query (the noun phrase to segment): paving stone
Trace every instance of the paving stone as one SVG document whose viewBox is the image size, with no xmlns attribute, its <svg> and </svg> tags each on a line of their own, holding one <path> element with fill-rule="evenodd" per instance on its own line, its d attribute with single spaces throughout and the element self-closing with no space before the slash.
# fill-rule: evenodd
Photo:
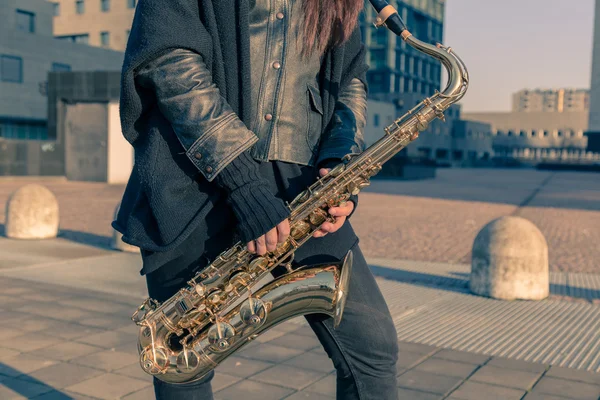
<svg viewBox="0 0 600 400">
<path fill-rule="evenodd" d="M 304 391 L 317 393 L 331 396 L 335 396 L 336 384 L 336 374 L 334 373 L 328 375 L 320 380 L 305 388 Z"/>
<path fill-rule="evenodd" d="M 326 372 L 329 373 L 335 371 L 332 361 L 326 354 L 321 354 L 309 352 L 306 352 L 288 360 L 284 361 L 284 365 L 285 364 L 312 371 Z"/>
<path fill-rule="evenodd" d="M 100 333 L 94 335 L 82 337 L 76 340 L 83 343 L 91 344 L 95 346 L 107 348 L 107 349 L 114 348 L 121 345 L 128 344 L 135 348 L 137 341 L 137 337 L 133 335 L 118 331 L 108 331 Z"/>
<path fill-rule="evenodd" d="M 480 368 L 469 380 L 473 381 L 492 384 L 514 388 L 527 390 L 532 387 L 542 374 L 542 372 L 530 372 L 518 370 L 514 370 L 486 365 Z"/>
<path fill-rule="evenodd" d="M 216 368 L 216 371 L 231 375 L 245 378 L 251 376 L 272 366 L 274 364 L 266 362 L 239 357 L 233 356 L 228 358 Z"/>
<path fill-rule="evenodd" d="M 127 333 L 138 336 L 140 328 L 132 322 L 131 323 L 121 327 L 116 330 L 118 331 Z"/>
<path fill-rule="evenodd" d="M 420 353 L 430 355 L 440 350 L 433 346 L 423 344 L 400 341 L 398 342 L 399 352 L 405 352 Z"/>
<path fill-rule="evenodd" d="M 399 388 L 398 397 L 399 400 L 440 400 L 444 398 L 444 395 L 428 393 L 409 389 Z"/>
<path fill-rule="evenodd" d="M 44 333 L 51 336 L 59 337 L 63 339 L 71 340 L 86 336 L 89 336 L 104 332 L 105 330 L 77 324 L 73 323 L 64 322 L 60 322 L 47 327 L 43 329 Z"/>
<path fill-rule="evenodd" d="M 43 304 L 37 303 L 18 308 L 17 311 L 38 315 L 45 317 L 63 321 L 77 321 L 88 318 L 93 314 L 88 311 L 73 307 L 65 306 L 56 307 L 54 304 Z"/>
<path fill-rule="evenodd" d="M 62 340 L 58 338 L 46 335 L 42 333 L 27 333 L 27 334 L 11 338 L 10 340 L 3 342 L 3 346 L 16 350 L 23 352 L 28 352 L 44 348 L 62 342 Z"/>
<path fill-rule="evenodd" d="M 81 365 L 89 366 L 95 368 L 102 369 L 106 371 L 113 371 L 128 365 L 139 362 L 139 358 L 130 354 L 107 350 L 84 356 L 73 359 L 71 362 Z"/>
<path fill-rule="evenodd" d="M 49 303 L 56 303 L 61 297 L 54 294 L 42 293 L 43 292 L 38 292 L 36 293 L 32 293 L 24 294 L 20 296 L 21 299 L 25 299 L 31 301 Z"/>
<path fill-rule="evenodd" d="M 553 396 L 548 394 L 530 393 L 523 398 L 523 400 L 570 400 L 564 397 Z"/>
<path fill-rule="evenodd" d="M 404 369 L 408 369 L 425 360 L 430 356 L 422 353 L 416 353 L 404 351 L 400 351 L 398 355 L 397 368 Z"/>
<path fill-rule="evenodd" d="M 312 337 L 316 337 L 314 332 L 310 326 L 308 325 L 303 325 L 305 326 L 301 326 L 297 329 L 293 331 L 294 334 L 299 335 L 307 336 Z"/>
<path fill-rule="evenodd" d="M 128 325 L 133 324 L 130 318 L 115 316 L 107 316 L 104 314 L 99 314 L 98 312 L 97 316 L 82 319 L 77 322 L 83 325 L 109 330 L 113 330 L 121 328 Z"/>
<path fill-rule="evenodd" d="M 34 383 L 14 378 L 3 380 L 0 386 L 0 399 L 4 400 L 23 399 L 29 399 L 48 392 L 53 391 L 52 387 L 46 385 Z"/>
<path fill-rule="evenodd" d="M 299 391 L 301 392 L 297 392 L 290 396 L 285 398 L 285 400 L 306 400 L 304 399 L 313 400 L 335 400 L 335 397 L 312 392 L 311 392 Z"/>
<path fill-rule="evenodd" d="M 19 354 L 21 353 L 17 350 L 12 349 L 8 349 L 0 347 L 0 361 L 7 358 L 11 358 Z"/>
<path fill-rule="evenodd" d="M 303 323 L 301 324 L 296 322 L 292 320 L 286 322 L 278 325 L 271 329 L 275 329 L 282 332 L 289 332 L 296 331 L 303 327 L 309 327 L 306 321 L 302 316 L 302 319 Z M 312 328 L 311 331 L 312 333 Z"/>
<path fill-rule="evenodd" d="M 78 357 L 98 352 L 103 350 L 102 348 L 80 343 L 70 341 L 51 346 L 35 351 L 35 354 L 39 356 L 62 361 L 66 361 Z"/>
<path fill-rule="evenodd" d="M 274 329 L 270 329 L 264 333 L 260 334 L 254 341 L 261 343 L 265 343 L 277 338 L 278 338 L 287 334 L 287 332 Z"/>
<path fill-rule="evenodd" d="M 133 378 L 146 381 L 152 382 L 152 376 L 144 372 L 141 367 L 139 363 L 135 363 L 113 371 L 114 374 L 124 375 Z"/>
<path fill-rule="evenodd" d="M 523 390 L 516 389 L 468 381 L 464 383 L 448 397 L 448 400 L 483 400 L 481 399 L 490 400 L 520 400 L 526 392 Z"/>
<path fill-rule="evenodd" d="M 21 354 L 16 356 L 4 359 L 0 364 L 0 375 L 3 375 L 11 377 L 15 377 L 24 374 L 28 374 L 32 372 L 59 363 L 55 360 L 51 360 L 27 354 Z"/>
<path fill-rule="evenodd" d="M 238 382 L 243 379 L 243 378 L 222 373 L 217 372 L 211 382 L 211 387 L 212 385 L 213 392 L 216 392 L 234 384 L 234 383 Z"/>
<path fill-rule="evenodd" d="M 7 327 L 2 326 L 4 327 L 0 327 L 0 342 L 25 334 L 25 332 L 21 330 Z"/>
<path fill-rule="evenodd" d="M 600 385 L 600 373 L 595 373 L 587 371 L 580 370 L 569 368 L 552 366 L 545 376 L 548 377 L 555 377 L 564 379 L 568 380 L 584 382 L 592 384 Z"/>
<path fill-rule="evenodd" d="M 504 368 L 525 371 L 539 373 L 546 371 L 548 367 L 544 364 L 534 363 L 524 361 L 505 358 L 499 357 L 494 357 L 485 364 L 491 366 Z"/>
<path fill-rule="evenodd" d="M 44 331 L 52 327 L 62 326 L 60 325 L 64 323 L 62 321 L 58 321 L 51 319 L 38 316 L 29 316 L 19 321 L 18 326 L 20 330 L 27 332 L 33 332 Z"/>
<path fill-rule="evenodd" d="M 62 389 L 80 382 L 103 374 L 105 372 L 95 369 L 67 363 L 60 363 L 27 374 L 16 377 L 23 380 L 40 384 L 41 383 L 48 385 L 55 389 Z"/>
<path fill-rule="evenodd" d="M 72 392 L 64 391 L 52 391 L 35 398 L 35 400 L 97 400 L 94 398 Z M 143 400 L 149 399 L 151 398 L 147 397 Z"/>
<path fill-rule="evenodd" d="M 403 388 L 439 394 L 447 394 L 459 385 L 462 381 L 462 379 L 415 370 L 410 370 L 398 377 L 398 386 Z"/>
<path fill-rule="evenodd" d="M 442 375 L 455 377 L 464 379 L 471 375 L 478 367 L 477 365 L 457 362 L 443 359 L 429 358 L 415 367 L 415 370 L 423 371 Z"/>
<path fill-rule="evenodd" d="M 150 383 L 114 374 L 107 373 L 73 385 L 66 388 L 67 390 L 86 395 L 103 399 L 113 399 L 122 397 L 136 392 L 151 385 Z"/>
<path fill-rule="evenodd" d="M 312 336 L 300 335 L 293 333 L 288 333 L 276 339 L 274 339 L 268 342 L 269 344 L 296 349 L 303 350 L 309 350 L 321 345 L 320 343 L 314 334 Z"/>
<path fill-rule="evenodd" d="M 151 386 L 136 392 L 130 394 L 122 398 L 122 400 L 148 400 L 155 399 L 155 395 L 154 388 L 155 387 Z"/>
<path fill-rule="evenodd" d="M 137 344 L 137 339 L 136 342 L 123 344 L 119 346 L 109 349 L 115 351 L 130 354 L 139 357 L 139 352 Z"/>
<path fill-rule="evenodd" d="M 474 364 L 481 365 L 485 363 L 491 358 L 485 355 L 477 354 L 466 352 L 451 350 L 443 349 L 438 352 L 431 357 L 436 358 L 440 358 L 455 361 Z"/>
<path fill-rule="evenodd" d="M 259 382 L 247 380 L 243 380 L 216 393 L 215 399 L 228 400 L 279 400 L 295 392 L 291 389 Z"/>
<path fill-rule="evenodd" d="M 237 353 L 237 355 L 246 358 L 256 359 L 262 361 L 278 363 L 289 359 L 302 353 L 302 350 L 288 348 L 265 343 L 250 348 L 246 348 Z"/>
<path fill-rule="evenodd" d="M 94 311 L 100 313 L 114 315 L 119 314 L 128 317 L 132 315 L 131 307 L 118 303 L 105 300 L 95 299 L 84 299 L 77 297 L 79 298 L 59 300 L 59 303 L 70 306 L 90 311 Z"/>
<path fill-rule="evenodd" d="M 326 376 L 327 374 L 323 372 L 314 372 L 286 365 L 276 365 L 255 375 L 250 378 L 251 380 L 283 386 L 298 390 L 302 389 L 308 386 Z"/>
<path fill-rule="evenodd" d="M 600 385 L 594 385 L 582 382 L 544 376 L 536 385 L 533 389 L 531 393 L 543 394 L 547 394 L 575 399 L 579 400 L 596 399 L 600 397 Z"/>
</svg>

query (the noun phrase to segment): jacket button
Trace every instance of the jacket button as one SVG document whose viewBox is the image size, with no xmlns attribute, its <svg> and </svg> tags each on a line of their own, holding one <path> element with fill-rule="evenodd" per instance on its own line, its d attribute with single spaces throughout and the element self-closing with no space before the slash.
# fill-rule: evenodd
<svg viewBox="0 0 600 400">
<path fill-rule="evenodd" d="M 278 62 L 274 62 L 273 64 L 273 68 L 275 69 L 279 69 L 281 68 L 281 64 Z"/>
<path fill-rule="evenodd" d="M 281 20 L 282 19 L 284 18 L 284 14 L 282 12 L 278 12 L 276 15 L 277 19 Z"/>
<path fill-rule="evenodd" d="M 265 120 L 270 121 L 271 121 L 273 117 L 272 114 L 267 114 L 264 116 Z"/>
<path fill-rule="evenodd" d="M 202 154 L 198 152 L 196 153 L 195 153 L 194 157 L 199 160 L 202 158 Z"/>
<path fill-rule="evenodd" d="M 205 168 L 205 170 L 207 173 L 211 173 L 213 171 L 212 167 L 208 166 Z"/>
</svg>

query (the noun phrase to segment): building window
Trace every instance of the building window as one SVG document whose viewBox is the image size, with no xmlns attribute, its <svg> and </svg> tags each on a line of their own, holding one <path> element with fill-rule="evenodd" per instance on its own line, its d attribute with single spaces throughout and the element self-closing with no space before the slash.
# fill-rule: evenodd
<svg viewBox="0 0 600 400">
<path fill-rule="evenodd" d="M 60 14 L 60 3 L 56 2 L 54 3 L 53 4 L 53 15 L 55 16 L 59 16 Z"/>
<path fill-rule="evenodd" d="M 109 46 L 110 42 L 110 36 L 109 32 L 102 32 L 100 33 L 100 37 L 101 45 L 104 46 Z"/>
<path fill-rule="evenodd" d="M 83 14 L 85 11 L 85 4 L 84 0 L 76 0 L 76 13 L 79 14 Z"/>
<path fill-rule="evenodd" d="M 2 55 L 0 58 L 0 79 L 5 82 L 10 82 L 23 83 L 23 71 L 22 58 L 20 57 L 6 55 Z"/>
<path fill-rule="evenodd" d="M 101 10 L 102 12 L 106 12 L 110 11 L 110 0 L 101 0 Z"/>
<path fill-rule="evenodd" d="M 374 114 L 374 122 L 373 122 L 375 127 L 378 127 L 379 125 L 379 114 Z"/>
<path fill-rule="evenodd" d="M 59 63 L 53 63 L 52 66 L 51 71 L 56 72 L 71 71 L 71 66 L 67 64 Z"/>
<path fill-rule="evenodd" d="M 132 9 L 136 7 L 137 0 L 127 0 L 128 2 L 128 8 Z"/>
<path fill-rule="evenodd" d="M 35 14 L 31 12 L 20 10 L 16 10 L 17 16 L 17 28 L 19 31 L 33 33 L 35 32 Z"/>
<path fill-rule="evenodd" d="M 89 34 L 78 34 L 80 35 L 75 35 L 57 36 L 56 39 L 68 41 L 76 43 L 85 44 L 89 44 Z"/>
</svg>

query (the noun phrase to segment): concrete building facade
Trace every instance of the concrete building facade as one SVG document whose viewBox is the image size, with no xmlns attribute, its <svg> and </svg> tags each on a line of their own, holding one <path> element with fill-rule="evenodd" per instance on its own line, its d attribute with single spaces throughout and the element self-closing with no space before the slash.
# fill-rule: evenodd
<svg viewBox="0 0 600 400">
<path fill-rule="evenodd" d="M 588 112 L 581 111 L 579 112 L 506 112 L 484 113 L 466 113 L 462 115 L 465 119 L 483 122 L 490 125 L 493 139 L 493 150 L 496 157 L 512 158 L 535 161 L 550 160 L 576 160 L 581 161 L 594 160 L 598 157 L 587 150 L 587 138 L 584 134 L 588 125 Z"/>
<path fill-rule="evenodd" d="M 585 89 L 536 89 L 534 90 L 524 89 L 513 94 L 512 112 L 570 112 L 575 111 L 580 112 L 589 110 L 589 90 Z"/>
<path fill-rule="evenodd" d="M 58 39 L 121 51 L 125 50 L 136 6 L 138 0 L 52 0 L 54 20 L 54 34 Z"/>
<path fill-rule="evenodd" d="M 590 104 L 588 130 L 585 135 L 588 137 L 588 146 L 586 150 L 600 153 L 600 0 L 595 0 L 594 28 L 592 58 L 591 80 L 590 89 Z"/>
<path fill-rule="evenodd" d="M 56 40 L 53 36 L 53 4 L 43 0 L 2 0 L 0 4 L 0 42 L 0 138 L 9 139 L 54 139 L 48 136 L 46 127 L 47 113 L 47 76 L 50 71 L 61 71 L 120 70 L 124 53 L 106 49 L 100 49 Z"/>
<path fill-rule="evenodd" d="M 370 66 L 367 76 L 369 83 L 369 96 L 378 100 L 391 101 L 401 98 L 404 93 L 416 93 L 423 97 L 432 95 L 436 89 L 440 90 L 441 70 L 441 64 L 436 60 L 410 47 L 400 38 L 385 27 L 375 28 L 373 22 L 376 16 L 376 12 L 369 2 L 365 0 L 365 12 L 361 13 L 360 18 L 362 37 L 368 52 L 367 62 Z M 404 0 L 402 1 L 389 1 L 395 7 L 413 34 L 422 41 L 434 44 L 443 41 L 444 0 Z"/>
</svg>

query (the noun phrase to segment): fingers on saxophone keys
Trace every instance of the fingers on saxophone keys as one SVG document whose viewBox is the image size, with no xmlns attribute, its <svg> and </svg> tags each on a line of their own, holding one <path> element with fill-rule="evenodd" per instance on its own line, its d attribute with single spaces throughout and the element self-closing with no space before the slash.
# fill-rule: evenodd
<svg viewBox="0 0 600 400">
<path fill-rule="evenodd" d="M 256 248 L 255 241 L 251 241 L 247 243 L 247 248 L 250 253 L 256 253 Z"/>
</svg>

